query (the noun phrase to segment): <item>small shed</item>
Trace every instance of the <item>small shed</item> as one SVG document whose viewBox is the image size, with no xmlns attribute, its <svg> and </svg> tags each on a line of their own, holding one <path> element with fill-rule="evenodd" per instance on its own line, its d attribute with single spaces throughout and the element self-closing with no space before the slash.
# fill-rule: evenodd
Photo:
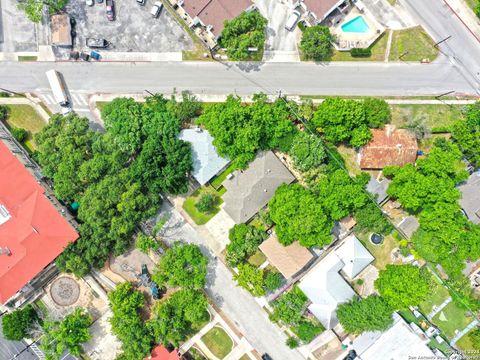
<svg viewBox="0 0 480 360">
<path fill-rule="evenodd" d="M 73 45 L 72 34 L 72 30 L 69 16 L 66 14 L 51 15 L 51 44 L 54 46 L 71 48 Z"/>
</svg>

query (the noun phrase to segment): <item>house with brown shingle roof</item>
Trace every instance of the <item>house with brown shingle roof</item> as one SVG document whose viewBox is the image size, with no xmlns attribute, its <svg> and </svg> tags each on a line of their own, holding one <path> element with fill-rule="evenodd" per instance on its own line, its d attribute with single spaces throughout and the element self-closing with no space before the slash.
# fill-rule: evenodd
<svg viewBox="0 0 480 360">
<path fill-rule="evenodd" d="M 388 125 L 383 129 L 372 129 L 373 139 L 359 151 L 360 164 L 360 168 L 373 170 L 378 169 L 382 169 L 387 166 L 401 166 L 415 163 L 417 157 L 418 147 L 417 140 L 414 134 L 405 129 L 398 129 L 392 125 Z"/>
<path fill-rule="evenodd" d="M 216 45 L 216 41 L 224 28 L 224 21 L 233 19 L 238 16 L 244 11 L 248 11 L 256 8 L 251 0 L 168 0 L 185 21 L 190 28 L 194 29 L 195 33 L 201 37 L 205 41 L 208 46 L 213 47 Z"/>
<path fill-rule="evenodd" d="M 347 1 L 345 0 L 302 0 L 300 4 L 315 20 L 316 18 L 316 23 L 319 23 L 325 19 L 329 15 Z"/>
<path fill-rule="evenodd" d="M 270 264 L 277 268 L 282 275 L 287 279 L 290 279 L 298 273 L 310 263 L 314 258 L 313 254 L 306 248 L 300 245 L 297 241 L 287 246 L 280 244 L 275 233 L 271 233 L 273 234 L 259 246 L 259 248 L 267 258 Z"/>
</svg>

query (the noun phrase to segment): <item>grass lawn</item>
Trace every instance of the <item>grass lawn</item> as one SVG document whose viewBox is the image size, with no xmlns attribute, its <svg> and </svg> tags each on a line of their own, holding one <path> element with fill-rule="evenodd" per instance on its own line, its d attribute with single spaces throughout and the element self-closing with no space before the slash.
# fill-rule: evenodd
<svg viewBox="0 0 480 360">
<path fill-rule="evenodd" d="M 206 223 L 214 216 L 220 211 L 220 205 L 224 202 L 221 198 L 222 192 L 215 191 L 212 187 L 202 187 L 197 190 L 190 196 L 186 199 L 183 205 L 183 208 L 197 225 L 202 225 Z M 217 201 L 213 210 L 207 213 L 202 213 L 194 206 L 202 194 L 206 193 L 211 193 L 217 196 Z"/>
<path fill-rule="evenodd" d="M 232 351 L 234 344 L 232 340 L 226 332 L 220 327 L 216 326 L 204 335 L 201 339 L 210 350 L 215 356 L 221 359 L 225 358 L 228 354 Z"/>
<path fill-rule="evenodd" d="M 422 27 L 418 26 L 416 27 L 399 31 L 394 31 L 393 36 L 389 59 L 391 61 L 397 61 L 401 60 L 406 61 L 420 61 L 423 59 L 428 59 L 432 62 L 438 55 L 438 50 L 433 46 L 435 43 L 423 29 Z"/>
<path fill-rule="evenodd" d="M 428 346 L 432 349 L 436 348 L 437 349 L 441 351 L 444 355 L 448 356 L 452 354 L 453 352 L 449 345 L 448 345 L 446 341 L 439 343 L 434 339 L 432 339 L 428 344 Z"/>
<path fill-rule="evenodd" d="M 392 235 L 385 236 L 384 241 L 381 245 L 374 245 L 369 241 L 369 237 L 370 233 L 354 233 L 357 237 L 375 258 L 372 264 L 380 270 L 385 269 L 386 265 L 392 263 L 391 252 L 394 248 L 399 247 L 398 241 L 394 239 Z"/>
<path fill-rule="evenodd" d="M 248 260 L 249 263 L 254 266 L 258 267 L 262 265 L 267 259 L 265 255 L 259 250 L 257 250 Z"/>
<path fill-rule="evenodd" d="M 412 311 L 411 311 L 407 309 L 403 310 L 399 310 L 398 312 L 406 322 L 410 324 L 412 322 L 420 326 L 420 322 L 427 320 L 423 317 L 419 318 L 417 318 L 413 315 Z"/>
<path fill-rule="evenodd" d="M 474 352 L 473 351 L 475 350 L 474 345 L 469 336 L 469 333 L 476 329 L 473 329 L 462 337 L 456 342 L 456 346 L 467 353 L 468 354 L 472 354 L 473 356 Z"/>
<path fill-rule="evenodd" d="M 250 360 L 250 357 L 246 354 L 245 354 L 238 360 Z"/>
<path fill-rule="evenodd" d="M 465 317 L 465 310 L 458 308 L 452 301 L 438 314 L 431 321 L 440 328 L 447 337 L 447 338 L 452 339 L 455 335 L 455 330 L 462 331 L 473 319 L 473 317 Z M 439 319 L 444 317 L 447 319 L 443 321 Z"/>
<path fill-rule="evenodd" d="M 448 291 L 434 276 L 433 278 L 434 284 L 432 290 L 431 288 L 430 295 L 426 300 L 419 304 L 419 308 L 422 313 L 426 316 L 432 311 L 434 305 L 440 305 L 444 301 L 450 296 Z"/>
<path fill-rule="evenodd" d="M 97 103 L 96 101 L 96 106 L 99 111 L 102 112 L 104 108 L 108 103 L 109 105 L 109 102 L 99 101 Z"/>
<path fill-rule="evenodd" d="M 361 170 L 358 163 L 357 162 L 357 154 L 355 150 L 353 148 L 342 145 L 341 145 L 337 147 L 338 152 L 340 153 L 345 162 L 345 165 L 350 175 L 355 176 L 360 174 Z"/>
<path fill-rule="evenodd" d="M 413 105 L 391 105 L 392 115 L 392 119 L 391 123 L 399 127 L 404 127 L 413 121 L 419 121 L 424 124 L 430 129 L 435 132 L 448 132 L 449 129 L 456 120 L 463 118 L 462 110 L 464 105 L 421 104 L 415 104 Z"/>
<path fill-rule="evenodd" d="M 28 137 L 25 143 L 27 149 L 32 152 L 36 149 L 33 139 L 33 135 L 37 133 L 44 127 L 47 125 L 33 107 L 29 105 L 21 104 L 19 105 L 7 105 L 9 110 L 9 114 L 6 120 L 7 127 L 12 128 L 14 127 L 18 128 L 22 128 L 28 131 Z"/>
<path fill-rule="evenodd" d="M 18 61 L 37 61 L 37 56 L 19 56 L 17 57 Z"/>
<path fill-rule="evenodd" d="M 387 46 L 388 38 L 388 34 L 384 32 L 370 47 L 372 54 L 370 57 L 353 57 L 349 51 L 338 51 L 334 50 L 333 55 L 329 61 L 384 61 Z"/>
<path fill-rule="evenodd" d="M 222 184 L 226 177 L 235 170 L 235 166 L 233 162 L 227 166 L 227 168 L 214 178 L 210 183 L 215 189 L 218 189 Z"/>
</svg>

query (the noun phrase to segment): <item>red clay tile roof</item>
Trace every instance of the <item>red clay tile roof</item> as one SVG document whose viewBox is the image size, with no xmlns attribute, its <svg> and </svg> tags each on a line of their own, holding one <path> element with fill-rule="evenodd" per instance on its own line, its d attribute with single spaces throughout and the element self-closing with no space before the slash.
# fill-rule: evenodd
<svg viewBox="0 0 480 360">
<path fill-rule="evenodd" d="M 168 350 L 164 347 L 160 345 L 153 349 L 151 355 L 144 360 L 180 360 L 180 357 L 177 350 L 175 350 L 170 353 L 169 354 Z"/>
<path fill-rule="evenodd" d="M 318 20 L 323 20 L 327 16 L 337 7 L 345 0 L 304 0 L 304 4 L 306 5 L 308 10 L 315 14 Z"/>
<path fill-rule="evenodd" d="M 394 126 L 388 125 L 383 129 L 372 129 L 373 139 L 365 146 L 360 150 L 360 167 L 363 169 L 381 169 L 387 166 L 395 165 L 400 166 L 410 163 L 414 163 L 416 160 L 418 148 L 416 137 L 410 132 L 404 129 L 395 129 Z"/>
<path fill-rule="evenodd" d="M 184 0 L 183 9 L 193 18 L 197 17 L 201 19 L 202 23 L 206 26 L 211 25 L 213 28 L 212 32 L 219 36 L 224 27 L 223 23 L 226 20 L 230 20 L 238 16 L 245 10 L 252 5 L 252 0 Z"/>
<path fill-rule="evenodd" d="M 44 188 L 39 185 L 34 177 L 1 141 L 0 144 L 0 206 L 9 213 L 10 218 L 4 214 L 0 226 L 0 248 L 9 248 L 11 256 L 0 255 L 0 303 L 4 303 L 31 280 L 60 254 L 67 244 L 77 239 L 78 235 L 72 226 L 58 213 L 56 209 L 44 195 Z"/>
</svg>

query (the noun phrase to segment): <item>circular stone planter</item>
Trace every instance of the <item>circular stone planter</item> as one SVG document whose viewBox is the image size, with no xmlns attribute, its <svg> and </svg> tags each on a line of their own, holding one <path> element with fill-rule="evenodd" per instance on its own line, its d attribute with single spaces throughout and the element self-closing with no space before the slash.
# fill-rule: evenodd
<svg viewBox="0 0 480 360">
<path fill-rule="evenodd" d="M 74 304 L 78 300 L 80 293 L 80 287 L 77 282 L 73 279 L 69 277 L 60 277 L 54 281 L 50 289 L 50 294 L 55 303 L 61 306 L 68 306 Z"/>
<path fill-rule="evenodd" d="M 382 244 L 384 240 L 384 236 L 377 233 L 372 233 L 370 236 L 370 242 L 375 245 L 380 245 Z"/>
</svg>

